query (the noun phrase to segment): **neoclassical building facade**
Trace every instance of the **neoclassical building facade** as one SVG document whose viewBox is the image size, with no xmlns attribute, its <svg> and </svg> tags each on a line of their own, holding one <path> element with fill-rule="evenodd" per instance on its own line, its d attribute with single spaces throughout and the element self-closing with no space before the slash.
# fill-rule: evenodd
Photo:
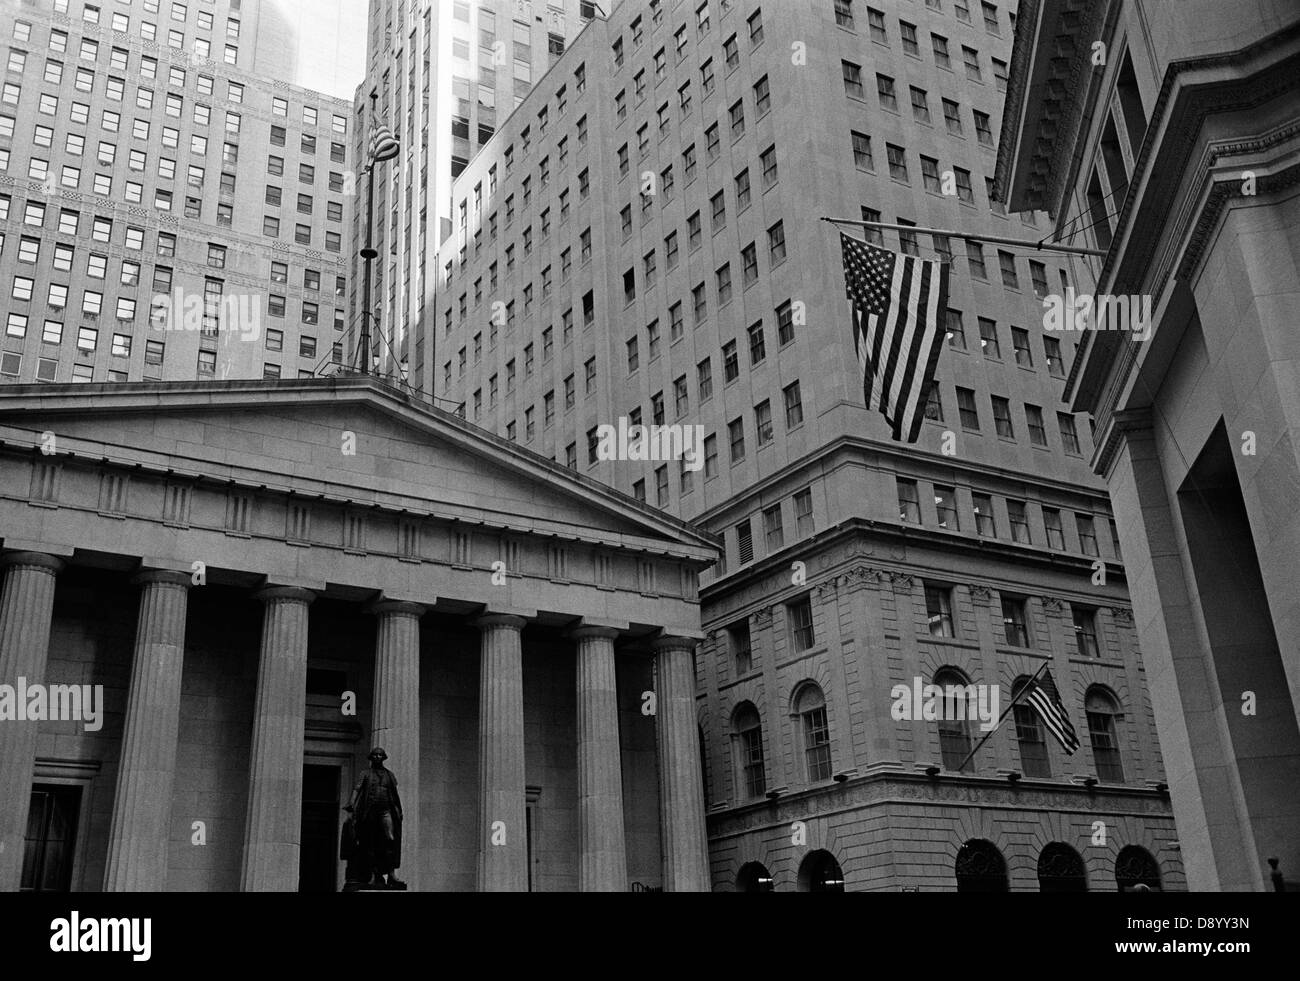
<svg viewBox="0 0 1300 981">
<path fill-rule="evenodd" d="M 411 888 L 469 890 L 709 889 L 702 774 L 696 727 L 693 650 L 702 635 L 695 577 L 716 555 L 710 536 L 364 376 L 317 380 L 4 387 L 0 394 L 0 684 L 102 685 L 104 710 L 97 730 L 77 720 L 0 721 L 0 889 L 333 891 L 344 879 L 338 856 L 340 812 L 373 744 L 385 747 L 406 808 L 401 877 Z"/>
<path fill-rule="evenodd" d="M 1194 890 L 1259 891 L 1300 875 L 1300 604 L 1297 427 L 1300 423 L 1300 351 L 1296 344 L 1300 210 L 1300 9 L 1272 2 L 1144 4 L 1123 0 L 1081 4 L 1065 0 L 1024 0 L 1021 5 L 998 163 L 998 184 L 1010 209 L 1047 209 L 1059 235 L 1102 250 L 1080 288 L 1110 300 L 1106 314 L 1083 332 L 1064 395 L 1073 408 L 1095 419 L 1094 470 L 1107 481 L 1124 548 L 1138 634 L 1149 678 L 1189 885 Z M 1148 304 L 1149 338 L 1124 331 L 1120 311 L 1137 299 Z"/>
</svg>

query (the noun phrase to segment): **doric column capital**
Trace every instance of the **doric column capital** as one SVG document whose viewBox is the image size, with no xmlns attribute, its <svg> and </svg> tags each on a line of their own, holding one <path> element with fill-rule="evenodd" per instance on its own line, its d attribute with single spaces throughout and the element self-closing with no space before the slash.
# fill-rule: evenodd
<svg viewBox="0 0 1300 981">
<path fill-rule="evenodd" d="M 376 616 L 402 616 L 420 618 L 427 612 L 427 607 L 423 604 L 407 601 L 381 599 L 372 603 L 366 608 L 366 612 Z"/>
<path fill-rule="evenodd" d="M 188 589 L 192 583 L 192 575 L 179 571 L 149 568 L 138 571 L 130 580 L 132 585 L 165 585 L 176 586 Z"/>
<path fill-rule="evenodd" d="M 521 631 L 528 625 L 528 619 L 522 615 L 503 613 L 488 612 L 472 621 L 473 625 L 479 629 L 494 628 L 501 628 Z"/>
<path fill-rule="evenodd" d="M 621 633 L 620 629 L 610 626 L 584 623 L 569 629 L 567 636 L 575 640 L 594 639 L 606 639 L 612 641 L 617 639 Z"/>
<path fill-rule="evenodd" d="M 279 602 L 298 602 L 306 604 L 312 603 L 316 597 L 316 593 L 310 589 L 294 586 L 285 586 L 269 585 L 260 589 L 254 594 L 254 598 L 268 604 Z"/>
<path fill-rule="evenodd" d="M 0 557 L 0 568 L 24 568 L 48 571 L 52 575 L 57 575 L 64 568 L 66 563 L 61 558 L 41 552 L 25 551 L 3 553 Z"/>
<path fill-rule="evenodd" d="M 656 654 L 671 651 L 682 651 L 693 652 L 702 639 L 678 635 L 663 635 L 652 640 L 651 647 Z"/>
</svg>

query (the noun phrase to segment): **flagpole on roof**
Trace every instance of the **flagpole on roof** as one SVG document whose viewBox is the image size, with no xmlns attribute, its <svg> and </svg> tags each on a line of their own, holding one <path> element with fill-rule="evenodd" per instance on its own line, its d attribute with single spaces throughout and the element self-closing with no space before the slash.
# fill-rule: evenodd
<svg viewBox="0 0 1300 981">
<path fill-rule="evenodd" d="M 1002 722 L 1013 709 L 1025 693 L 1029 691 L 1043 671 L 1047 668 L 1049 661 L 1045 660 L 1033 676 L 1012 699 L 1011 703 L 1002 713 L 993 729 L 989 730 L 963 761 L 961 765 L 957 768 L 958 772 L 964 770 L 965 765 L 970 761 L 989 738 L 999 729 Z"/>
<path fill-rule="evenodd" d="M 824 216 L 819 220 L 836 225 L 848 225 L 866 228 L 880 228 L 943 236 L 967 240 L 1024 247 L 1041 251 L 1052 251 L 1070 254 L 1104 257 L 1107 253 L 1101 250 L 1051 243 L 1044 240 L 1032 240 L 980 234 L 894 223 L 848 219 L 829 218 Z"/>
</svg>

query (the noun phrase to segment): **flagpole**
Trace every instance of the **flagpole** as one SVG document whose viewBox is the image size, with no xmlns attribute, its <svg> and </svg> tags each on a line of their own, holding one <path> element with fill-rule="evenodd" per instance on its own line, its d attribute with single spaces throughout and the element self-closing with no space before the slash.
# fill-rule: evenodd
<svg viewBox="0 0 1300 981">
<path fill-rule="evenodd" d="M 823 217 L 819 220 L 833 224 L 907 231 L 989 243 L 1026 247 L 1041 251 L 1054 251 L 1069 254 L 1106 257 L 1106 251 L 1075 246 L 1047 243 L 1045 239 L 1040 241 L 967 233 L 958 231 L 882 222 Z"/>
<path fill-rule="evenodd" d="M 959 773 L 974 756 L 987 740 L 1000 728 L 1001 723 L 1013 709 L 1022 695 L 1030 689 L 1044 669 L 1048 666 L 1049 661 L 1045 660 L 1030 680 L 1020 690 L 1013 698 L 1010 705 L 1003 711 L 996 724 L 975 746 L 957 769 Z"/>
</svg>

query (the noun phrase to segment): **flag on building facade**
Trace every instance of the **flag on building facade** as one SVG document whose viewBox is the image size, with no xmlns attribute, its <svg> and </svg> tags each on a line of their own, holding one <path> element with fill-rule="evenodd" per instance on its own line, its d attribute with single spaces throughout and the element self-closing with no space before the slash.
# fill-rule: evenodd
<svg viewBox="0 0 1300 981">
<path fill-rule="evenodd" d="M 914 443 L 918 438 L 945 334 L 940 318 L 946 316 L 949 271 L 946 263 L 895 253 L 841 233 L 846 292 L 853 306 L 853 334 L 867 408 L 880 410 L 891 427 L 894 439 Z"/>
<path fill-rule="evenodd" d="M 1068 755 L 1072 755 L 1078 750 L 1080 743 L 1051 677 L 1050 670 L 1046 670 L 1041 677 L 1031 682 L 1023 694 L 1026 701 L 1035 708 L 1046 725 Z"/>
</svg>

